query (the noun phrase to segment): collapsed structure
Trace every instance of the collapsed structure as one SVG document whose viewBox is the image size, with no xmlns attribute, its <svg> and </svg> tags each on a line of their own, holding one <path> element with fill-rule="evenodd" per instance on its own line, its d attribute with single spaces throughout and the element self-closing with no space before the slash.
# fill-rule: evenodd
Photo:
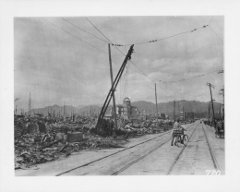
<svg viewBox="0 0 240 192">
<path fill-rule="evenodd" d="M 128 120 L 133 119 L 138 119 L 140 115 L 140 113 L 137 107 L 131 105 L 131 102 L 129 98 L 127 96 L 125 99 L 124 97 L 123 104 L 121 105 L 117 105 L 117 113 L 118 117 Z"/>
</svg>

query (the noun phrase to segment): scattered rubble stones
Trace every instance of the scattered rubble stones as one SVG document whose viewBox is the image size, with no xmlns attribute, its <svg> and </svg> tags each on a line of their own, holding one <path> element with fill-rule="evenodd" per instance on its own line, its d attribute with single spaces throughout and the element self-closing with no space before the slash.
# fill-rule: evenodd
<svg viewBox="0 0 240 192">
<path fill-rule="evenodd" d="M 104 128 L 96 133 L 95 125 L 97 121 L 97 117 L 76 116 L 74 120 L 68 119 L 67 120 L 62 117 L 36 116 L 14 115 L 14 120 L 15 155 L 15 169 L 20 169 L 28 168 L 34 165 L 54 160 L 68 156 L 72 153 L 82 150 L 91 149 L 96 149 L 122 147 L 120 146 L 125 143 L 127 138 L 132 137 L 163 132 L 172 128 L 172 122 L 168 120 L 136 120 L 132 121 L 118 120 L 119 128 L 115 131 L 117 138 L 112 138 L 113 128 L 114 124 L 112 120 L 105 120 Z"/>
</svg>

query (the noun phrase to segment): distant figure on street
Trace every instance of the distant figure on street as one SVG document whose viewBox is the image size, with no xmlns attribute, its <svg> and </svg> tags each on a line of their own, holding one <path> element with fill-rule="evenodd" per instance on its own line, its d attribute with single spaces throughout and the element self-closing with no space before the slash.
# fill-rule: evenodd
<svg viewBox="0 0 240 192">
<path fill-rule="evenodd" d="M 185 130 L 183 126 L 181 126 L 179 122 L 181 121 L 178 119 L 174 122 L 173 126 L 172 135 L 171 146 L 173 146 L 174 138 L 178 135 L 175 133 L 179 132 L 177 133 L 180 134 L 178 133 L 182 131 Z"/>
</svg>

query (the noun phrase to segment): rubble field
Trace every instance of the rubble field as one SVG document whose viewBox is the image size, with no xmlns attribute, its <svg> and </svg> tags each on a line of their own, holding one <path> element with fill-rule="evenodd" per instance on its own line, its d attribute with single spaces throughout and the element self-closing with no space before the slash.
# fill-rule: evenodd
<svg viewBox="0 0 240 192">
<path fill-rule="evenodd" d="M 114 131 L 114 124 L 112 120 L 104 120 L 101 130 L 96 130 L 95 127 L 97 121 L 97 117 L 91 117 L 79 116 L 74 119 L 65 119 L 62 117 L 57 118 L 40 116 L 36 116 L 32 117 L 24 115 L 15 115 L 14 119 L 15 165 L 15 169 L 26 169 L 38 164 L 56 160 L 61 158 L 65 158 L 75 152 L 83 150 L 96 150 L 110 148 L 121 148 L 123 144 L 128 143 L 128 138 L 139 137 L 143 135 L 160 133 L 168 130 L 172 128 L 172 122 L 168 120 L 157 120 L 153 119 L 145 120 L 134 120 L 129 121 L 123 120 L 118 120 L 118 129 Z"/>
</svg>

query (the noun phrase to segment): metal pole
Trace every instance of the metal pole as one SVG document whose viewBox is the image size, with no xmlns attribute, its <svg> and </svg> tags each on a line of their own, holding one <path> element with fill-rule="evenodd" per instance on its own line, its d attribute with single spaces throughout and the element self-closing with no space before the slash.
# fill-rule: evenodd
<svg viewBox="0 0 240 192">
<path fill-rule="evenodd" d="M 213 101 L 212 95 L 212 91 L 211 87 L 212 89 L 212 84 L 210 83 L 207 84 L 209 87 L 211 100 L 212 108 L 213 117 L 214 127 L 216 127 L 215 120 L 215 115 Z"/>
<path fill-rule="evenodd" d="M 156 109 L 156 114 L 158 120 L 158 110 L 157 97 L 156 84 L 155 82 L 155 95 Z"/>
<path fill-rule="evenodd" d="M 113 88 L 113 75 L 112 64 L 111 51 L 111 47 L 109 43 L 108 45 L 109 59 L 110 69 L 111 85 Z M 114 89 L 112 94 L 113 96 L 113 108 L 114 112 L 113 113 L 115 124 L 115 130 L 117 129 L 117 121 L 116 108 L 115 95 L 115 91 Z M 115 131 L 112 133 L 115 135 Z"/>
<path fill-rule="evenodd" d="M 173 102 L 173 119 L 175 122 L 175 99 Z"/>
</svg>

